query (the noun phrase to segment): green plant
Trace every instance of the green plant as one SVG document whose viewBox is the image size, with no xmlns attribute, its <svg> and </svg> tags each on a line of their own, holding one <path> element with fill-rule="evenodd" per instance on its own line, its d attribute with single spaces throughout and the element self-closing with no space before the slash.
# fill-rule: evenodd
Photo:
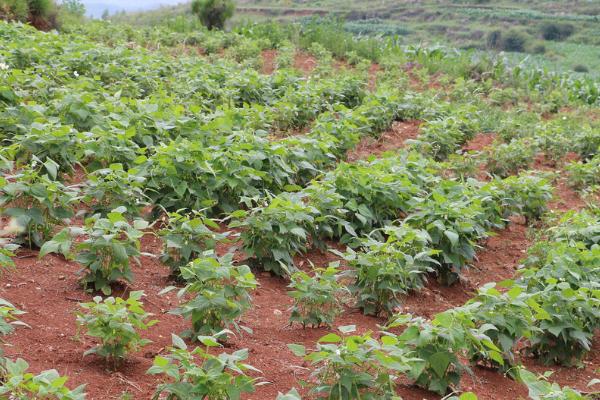
<svg viewBox="0 0 600 400">
<path fill-rule="evenodd" d="M 342 311 L 342 306 L 341 297 L 346 288 L 338 282 L 338 275 L 340 272 L 335 265 L 330 265 L 327 269 L 320 268 L 313 270 L 312 276 L 302 271 L 298 271 L 290 276 L 291 282 L 288 287 L 292 290 L 287 294 L 294 299 L 294 304 L 291 309 L 290 323 L 298 322 L 304 327 L 308 326 L 317 327 L 324 325 L 331 327 L 335 319 Z"/>
<path fill-rule="evenodd" d="M 375 238 L 377 230 L 369 236 L 360 240 L 359 251 L 348 250 L 344 257 L 355 274 L 355 281 L 351 289 L 357 296 L 357 305 L 362 308 L 364 313 L 378 315 L 382 313 L 391 314 L 401 305 L 403 297 L 411 291 L 420 289 L 424 284 L 427 272 L 432 272 L 439 263 L 433 258 L 438 252 L 430 248 L 431 238 L 426 231 L 414 229 L 405 225 L 384 227 L 380 232 L 387 238 L 384 242 Z"/>
<path fill-rule="evenodd" d="M 410 362 L 416 362 L 409 352 L 398 346 L 396 337 L 390 333 L 382 337 L 381 342 L 372 337 L 371 333 L 366 333 L 362 335 L 349 335 L 341 337 L 333 332 L 319 339 L 315 351 L 308 353 L 304 346 L 295 344 L 287 345 L 293 353 L 316 366 L 312 376 L 316 382 L 311 389 L 311 393 L 330 400 L 345 399 L 397 399 L 395 388 L 395 381 L 398 375 L 410 371 Z M 352 325 L 338 328 L 344 333 L 350 333 L 355 329 Z"/>
<path fill-rule="evenodd" d="M 442 283 L 451 284 L 457 280 L 461 271 L 474 258 L 477 241 L 487 236 L 488 216 L 482 199 L 468 193 L 461 193 L 465 189 L 451 181 L 440 182 L 438 187 L 425 198 L 419 201 L 414 211 L 409 214 L 405 220 L 408 226 L 427 231 L 431 239 L 430 247 L 438 251 L 435 258 L 440 262 L 436 271 Z"/>
<path fill-rule="evenodd" d="M 178 292 L 178 298 L 191 298 L 169 313 L 191 319 L 192 328 L 184 332 L 182 336 L 197 340 L 199 335 L 207 335 L 226 336 L 226 329 L 232 326 L 239 330 L 240 327 L 237 322 L 241 316 L 251 305 L 250 291 L 254 290 L 257 285 L 255 278 L 247 265 L 233 265 L 233 256 L 230 252 L 222 257 L 218 257 L 211 251 L 207 251 L 186 266 L 181 268 L 181 276 L 188 284 Z M 160 293 L 165 293 L 175 288 L 169 287 Z"/>
<path fill-rule="evenodd" d="M 256 262 L 263 270 L 272 272 L 277 275 L 289 275 L 297 269 L 293 262 L 293 256 L 298 253 L 306 251 L 309 237 L 314 236 L 311 229 L 319 210 L 304 202 L 301 195 L 297 193 L 287 193 L 276 197 L 265 207 L 257 207 L 250 211 L 249 215 L 240 223 L 232 223 L 231 227 L 240 226 L 246 227 L 241 236 L 245 250 L 250 256 L 255 257 Z M 246 217 L 245 211 L 233 215 L 237 217 Z"/>
<path fill-rule="evenodd" d="M 574 162 L 568 165 L 567 166 L 567 170 L 570 176 L 569 184 L 578 189 L 583 189 L 591 186 L 600 184 L 600 155 L 592 157 L 587 163 L 578 162 Z"/>
<path fill-rule="evenodd" d="M 540 31 L 542 36 L 545 40 L 549 40 L 560 41 L 565 39 L 572 35 L 575 31 L 574 25 L 567 23 L 545 22 L 540 27 Z"/>
<path fill-rule="evenodd" d="M 278 393 L 276 400 L 302 400 L 300 395 L 296 389 L 294 388 L 293 387 L 290 391 L 285 394 L 281 393 L 282 392 Z"/>
<path fill-rule="evenodd" d="M 535 145 L 528 139 L 516 139 L 506 143 L 496 143 L 488 149 L 487 162 L 487 170 L 492 174 L 505 178 L 511 175 L 517 174 L 519 171 L 527 168 L 533 163 L 536 150 Z"/>
<path fill-rule="evenodd" d="M 427 321 L 422 318 L 409 315 L 398 315 L 388 324 L 388 328 L 406 326 L 402 334 L 397 337 L 397 346 L 411 352 L 417 361 L 412 363 L 408 375 L 416 384 L 444 396 L 450 388 L 456 389 L 464 372 L 471 372 L 470 368 L 461 361 L 461 356 L 469 358 L 470 353 L 476 352 L 494 360 L 502 365 L 503 361 L 500 350 L 485 333 L 488 329 L 488 326 L 476 327 L 473 311 L 477 309 L 477 303 L 459 308 L 454 308 L 438 314 L 431 321 Z"/>
<path fill-rule="evenodd" d="M 581 364 L 581 360 L 591 349 L 591 342 L 594 332 L 594 328 L 599 326 L 597 316 L 600 305 L 600 296 L 594 291 L 587 288 L 572 289 L 568 283 L 563 282 L 556 284 L 550 284 L 534 296 L 535 300 L 539 303 L 537 330 L 532 334 L 528 348 L 528 352 L 540 358 L 544 363 L 556 363 L 569 366 Z"/>
<path fill-rule="evenodd" d="M 0 358 L 0 396 L 7 399 L 22 400 L 85 400 L 85 384 L 71 390 L 65 386 L 67 378 L 59 375 L 58 371 L 54 370 L 46 370 L 36 375 L 27 371 L 29 367 L 28 363 L 24 360 L 19 358 L 15 361 L 5 358 Z"/>
<path fill-rule="evenodd" d="M 135 220 L 132 225 L 124 218 L 125 207 L 120 207 L 113 210 L 104 219 L 98 214 L 86 219 L 84 228 L 67 228 L 58 233 L 53 239 L 45 243 L 40 250 L 40 258 L 51 252 L 57 252 L 68 255 L 72 246 L 72 235 L 86 235 L 85 239 L 75 245 L 75 260 L 83 266 L 84 275 L 81 280 L 85 290 L 92 286 L 94 291 L 102 291 L 106 296 L 111 293 L 111 284 L 122 279 L 130 282 L 134 279 L 130 266 L 130 256 L 139 263 L 140 249 L 140 238 L 145 234 L 141 231 L 149 226 L 145 220 Z"/>
<path fill-rule="evenodd" d="M 95 354 L 111 362 L 116 365 L 130 353 L 138 350 L 152 341 L 140 337 L 139 330 L 145 330 L 156 324 L 159 320 L 148 320 L 152 315 L 145 312 L 141 300 L 144 295 L 142 291 L 135 291 L 130 293 L 128 299 L 109 297 L 103 300 L 100 296 L 94 297 L 93 302 L 79 304 L 83 311 L 77 312 L 77 324 L 80 330 L 85 330 L 87 335 L 98 339 L 101 343 L 86 351 L 83 355 Z"/>
<path fill-rule="evenodd" d="M 568 387 L 561 387 L 556 383 L 549 382 L 548 379 L 551 375 L 551 372 L 538 376 L 522 367 L 521 367 L 512 373 L 527 386 L 529 398 L 533 400 L 585 400 L 589 398 Z"/>
<path fill-rule="evenodd" d="M 501 205 L 505 217 L 513 214 L 523 215 L 527 221 L 540 218 L 547 211 L 547 203 L 552 198 L 553 192 L 553 187 L 548 179 L 548 175 L 529 174 L 525 172 L 515 176 L 511 176 L 502 180 L 496 180 L 491 183 L 492 187 L 492 195 Z"/>
<path fill-rule="evenodd" d="M 482 328 L 491 341 L 500 349 L 503 362 L 499 362 L 498 353 L 493 353 L 494 358 L 490 358 L 487 351 L 481 352 L 475 351 L 470 355 L 473 362 L 483 361 L 493 367 L 497 367 L 505 371 L 515 365 L 516 361 L 514 348 L 520 340 L 531 337 L 531 333 L 535 328 L 535 317 L 534 310 L 530 304 L 534 304 L 531 295 L 525 289 L 511 281 L 506 281 L 498 284 L 494 283 L 488 283 L 479 289 L 477 295 L 468 301 L 467 306 L 474 305 L 474 319 L 477 325 Z"/>
<path fill-rule="evenodd" d="M 25 168 L 14 176 L 0 177 L 0 206 L 3 214 L 13 218 L 18 228 L 17 242 L 26 244 L 30 247 L 41 247 L 49 238 L 55 226 L 59 226 L 65 223 L 73 214 L 72 206 L 76 198 L 76 192 L 74 188 L 65 186 L 60 182 L 55 180 L 57 171 L 54 163 L 49 160 L 44 165 L 50 174 L 44 174 L 30 167 Z"/>
<path fill-rule="evenodd" d="M 4 299 L 0 298 L 0 335 L 6 335 L 12 333 L 14 330 L 14 326 L 20 325 L 23 326 L 28 326 L 28 325 L 18 320 L 16 316 L 21 315 L 26 313 L 16 308 L 10 303 Z"/>
<path fill-rule="evenodd" d="M 256 379 L 251 378 L 244 373 L 247 371 L 261 372 L 244 362 L 248 357 L 248 350 L 244 349 L 236 351 L 230 354 L 224 353 L 213 355 L 209 353 L 210 348 L 219 347 L 216 337 L 204 336 L 198 338 L 206 346 L 206 350 L 198 347 L 191 351 L 179 336 L 172 334 L 172 345 L 169 349 L 169 355 L 155 357 L 153 365 L 146 373 L 153 374 L 163 374 L 172 379 L 173 383 L 165 383 L 158 386 L 152 399 L 183 400 L 190 399 L 239 400 L 242 393 L 253 393 Z M 201 364 L 197 365 L 197 359 L 203 360 Z"/>
<path fill-rule="evenodd" d="M 502 35 L 501 44 L 502 50 L 510 52 L 524 52 L 527 43 L 529 39 L 528 35 L 526 33 L 513 29 L 511 29 Z"/>
<path fill-rule="evenodd" d="M 172 275 L 179 278 L 181 273 L 181 268 L 185 266 L 194 259 L 202 256 L 205 251 L 214 249 L 217 242 L 227 239 L 227 233 L 218 233 L 213 230 L 219 230 L 219 225 L 213 220 L 208 218 L 200 211 L 193 211 L 186 213 L 183 209 L 176 212 L 168 213 L 168 218 L 167 225 L 157 233 L 163 241 L 163 250 L 159 261 L 169 266 Z"/>
<path fill-rule="evenodd" d="M 210 30 L 215 29 L 223 29 L 227 20 L 232 17 L 235 10 L 235 3 L 231 0 L 194 0 L 192 3 L 192 12 L 197 15 L 201 22 L 205 26 Z"/>
<path fill-rule="evenodd" d="M 94 213 L 99 213 L 105 215 L 117 207 L 125 207 L 127 215 L 134 216 L 138 216 L 142 207 L 146 205 L 146 197 L 143 192 L 143 190 L 146 180 L 139 170 L 134 168 L 125 170 L 122 164 L 110 164 L 109 167 L 97 170 L 88 175 L 88 180 L 83 189 L 83 201 L 90 205 L 91 209 Z"/>
</svg>

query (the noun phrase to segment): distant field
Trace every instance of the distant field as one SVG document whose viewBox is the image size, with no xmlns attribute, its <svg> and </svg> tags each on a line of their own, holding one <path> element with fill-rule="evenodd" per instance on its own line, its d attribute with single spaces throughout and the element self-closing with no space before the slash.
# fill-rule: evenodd
<svg viewBox="0 0 600 400">
<path fill-rule="evenodd" d="M 596 2 L 581 2 L 534 1 L 525 3 L 512 1 L 492 2 L 476 4 L 454 1 L 403 1 L 395 0 L 365 1 L 351 0 L 347 1 L 333 0 L 307 1 L 275 0 L 240 0 L 235 21 L 247 19 L 258 20 L 304 21 L 309 18 L 331 16 L 345 20 L 345 28 L 355 34 L 368 35 L 398 35 L 404 43 L 447 44 L 461 48 L 489 49 L 488 38 L 493 30 L 520 36 L 524 42 L 523 48 L 510 58 L 523 59 L 523 55 L 532 54 L 526 60 L 554 70 L 582 72 L 597 76 L 600 72 L 597 67 L 600 56 L 600 4 Z M 166 16 L 184 15 L 189 5 L 183 4 L 157 11 L 125 16 L 124 20 L 141 24 L 161 22 Z M 559 40 L 544 40 L 541 28 L 547 24 L 569 25 L 574 28 L 570 35 Z"/>
</svg>

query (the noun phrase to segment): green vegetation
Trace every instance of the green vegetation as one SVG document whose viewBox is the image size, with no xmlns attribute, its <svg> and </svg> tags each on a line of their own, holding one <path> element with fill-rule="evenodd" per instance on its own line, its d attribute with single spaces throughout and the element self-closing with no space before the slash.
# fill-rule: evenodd
<svg viewBox="0 0 600 400">
<path fill-rule="evenodd" d="M 142 339 L 138 331 L 147 329 L 156 324 L 157 320 L 148 321 L 151 315 L 144 311 L 142 301 L 143 291 L 131 292 L 127 299 L 109 297 L 103 300 L 100 296 L 94 297 L 93 302 L 79 304 L 83 310 L 77 313 L 77 323 L 80 329 L 85 330 L 86 335 L 97 338 L 100 342 L 98 345 L 86 351 L 83 355 L 95 354 L 117 365 L 130 353 L 152 342 L 146 339 Z"/>
<path fill-rule="evenodd" d="M 477 6 L 457 2 L 440 14 L 422 15 L 443 5 L 422 3 L 413 22 L 429 30 L 439 23 L 454 24 L 458 14 L 475 22 L 517 20 L 510 29 L 483 30 L 474 38 L 453 37 L 470 50 L 404 42 L 420 31 L 411 25 L 401 37 L 359 34 L 362 23 L 312 19 L 290 24 L 244 22 L 229 30 L 207 29 L 194 15 L 170 15 L 139 28 L 116 21 L 69 22 L 52 35 L 18 23 L 0 23 L 0 202 L 2 273 L 11 274 L 0 301 L 0 330 L 7 354 L 31 357 L 32 336 L 56 321 L 32 318 L 36 325 L 12 343 L 16 318 L 65 313 L 52 299 L 78 287 L 73 263 L 81 266 L 83 289 L 75 299 L 83 307 L 75 322 L 98 344 L 89 351 L 116 363 L 147 343 L 141 332 L 155 323 L 143 309 L 141 288 L 166 328 L 201 346 L 193 350 L 176 334 L 166 352 L 158 351 L 149 374 L 161 376 L 139 396 L 174 399 L 202 398 L 237 399 L 256 390 L 262 396 L 262 373 L 245 362 L 265 368 L 265 380 L 280 386 L 284 370 L 272 360 L 291 341 L 289 349 L 305 361 L 306 382 L 300 393 L 333 400 L 396 398 L 399 381 L 451 398 L 469 373 L 478 374 L 482 366 L 528 384 L 534 399 L 556 394 L 586 398 L 574 390 L 537 379 L 521 368 L 524 356 L 554 366 L 591 368 L 587 362 L 599 327 L 600 218 L 597 210 L 600 88 L 592 75 L 540 68 L 494 50 L 534 51 L 544 58 L 557 46 L 577 46 L 591 26 L 587 15 L 545 12 L 493 5 Z M 58 373 L 29 377 L 26 364 L 2 362 L 0 388 L 11 398 L 34 398 L 50 381 L 53 399 L 70 395 Z M 521 246 L 496 265 L 479 256 L 494 235 L 504 235 Z M 98 368 L 90 385 L 93 397 L 110 377 Z M 432 38 L 453 36 L 457 32 L 441 26 L 430 31 Z M 291 386 L 274 388 L 281 398 L 299 398 Z M 386 29 L 407 10 L 399 8 L 382 23 Z M 169 334 L 148 332 L 159 350 Z M 365 12 L 360 2 L 350 1 L 346 12 Z M 375 14 L 395 5 L 391 0 L 372 7 Z M 74 16 L 82 13 L 78 2 L 65 4 Z M 415 295 L 432 306 L 405 304 Z M 62 272 L 57 283 L 52 273 L 68 266 L 74 274 Z M 15 275 L 34 265 L 27 281 Z M 69 350 L 80 350 L 81 343 L 64 341 Z M 284 329 L 286 343 L 270 339 Z M 320 6 L 341 7 L 341 3 L 324 0 Z M 261 13 L 282 10 L 266 3 Z M 459 399 L 474 400 L 474 394 L 464 393 Z M 104 297 L 116 292 L 130 298 Z M 341 320 L 358 326 L 337 326 Z"/>
<path fill-rule="evenodd" d="M 245 371 L 253 371 L 260 372 L 244 362 L 248 357 L 248 349 L 239 350 L 230 354 L 224 353 L 217 355 L 210 354 L 209 349 L 219 347 L 216 337 L 204 336 L 199 338 L 207 350 L 197 347 L 190 352 L 184 341 L 176 335 L 172 335 L 173 346 L 169 348 L 169 354 L 165 356 L 157 356 L 154 360 L 154 365 L 148 370 L 148 374 L 166 374 L 173 382 L 159 385 L 152 399 L 159 399 L 166 395 L 168 399 L 208 398 L 218 400 L 232 400 L 239 399 L 241 394 L 254 392 L 254 384 L 256 380 L 246 375 Z M 200 365 L 196 363 L 198 359 L 202 361 Z"/>
<path fill-rule="evenodd" d="M 231 0 L 192 0 L 192 11 L 209 30 L 216 29 L 223 29 L 227 20 L 232 17 L 235 9 L 235 3 Z"/>
<path fill-rule="evenodd" d="M 178 292 L 178 298 L 190 298 L 190 300 L 183 303 L 170 312 L 191 320 L 192 328 L 184 332 L 182 336 L 196 340 L 201 336 L 227 337 L 229 332 L 228 328 L 233 327 L 239 331 L 241 327 L 237 324 L 242 315 L 251 305 L 250 292 L 256 288 L 257 283 L 253 274 L 246 265 L 233 265 L 232 255 L 228 254 L 220 258 L 216 257 L 212 251 L 207 251 L 180 270 L 181 276 L 188 284 Z M 175 288 L 168 288 L 162 291 L 165 293 Z"/>
</svg>

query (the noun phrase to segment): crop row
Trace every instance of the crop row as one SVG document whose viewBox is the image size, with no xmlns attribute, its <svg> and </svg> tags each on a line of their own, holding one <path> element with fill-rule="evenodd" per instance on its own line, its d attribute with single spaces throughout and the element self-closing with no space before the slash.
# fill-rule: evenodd
<svg viewBox="0 0 600 400">
<path fill-rule="evenodd" d="M 529 380 L 532 376 L 518 367 L 519 359 L 518 353 L 533 355 L 548 364 L 579 365 L 591 348 L 591 340 L 600 323 L 600 292 L 597 285 L 600 269 L 600 218 L 590 210 L 577 213 L 566 213 L 556 226 L 548 230 L 548 237 L 531 248 L 516 279 L 483 285 L 475 296 L 464 305 L 437 314 L 430 320 L 409 315 L 395 315 L 378 340 L 370 335 L 341 337 L 333 333 L 321 338 L 315 352 L 307 352 L 303 346 L 289 346 L 298 355 L 302 355 L 316 367 L 314 378 L 320 383 L 313 387 L 314 393 L 324 393 L 335 398 L 347 396 L 390 396 L 394 394 L 395 376 L 406 375 L 418 385 L 444 395 L 449 389 L 457 390 L 462 375 L 474 365 L 485 365 L 508 373 L 516 378 Z M 558 398 L 584 398 L 568 388 L 564 392 L 552 385 L 538 384 L 539 395 L 559 394 L 575 396 Z M 385 376 L 385 386 L 370 384 Z"/>
</svg>

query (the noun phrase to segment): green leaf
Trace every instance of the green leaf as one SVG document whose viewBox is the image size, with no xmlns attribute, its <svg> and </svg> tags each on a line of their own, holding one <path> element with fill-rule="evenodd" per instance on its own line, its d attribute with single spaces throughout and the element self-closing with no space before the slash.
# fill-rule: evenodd
<svg viewBox="0 0 600 400">
<path fill-rule="evenodd" d="M 305 346 L 296 344 L 288 344 L 287 347 L 291 350 L 293 354 L 299 357 L 303 357 L 306 356 L 306 350 Z"/>
<path fill-rule="evenodd" d="M 320 343 L 338 343 L 342 341 L 341 337 L 335 334 L 331 333 L 328 334 L 322 337 L 317 341 Z"/>
</svg>

